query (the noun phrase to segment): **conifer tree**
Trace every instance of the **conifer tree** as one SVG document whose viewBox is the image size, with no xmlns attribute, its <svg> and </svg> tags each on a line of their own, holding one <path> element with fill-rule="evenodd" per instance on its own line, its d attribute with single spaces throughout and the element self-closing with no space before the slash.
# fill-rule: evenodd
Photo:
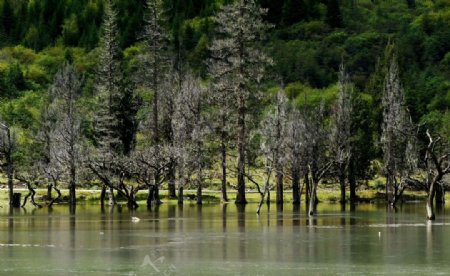
<svg viewBox="0 0 450 276">
<path fill-rule="evenodd" d="M 270 59 L 261 51 L 257 48 L 257 43 L 262 40 L 269 25 L 264 22 L 262 18 L 266 11 L 258 6 L 254 0 L 239 0 L 232 4 L 223 7 L 221 11 L 216 15 L 215 20 L 218 26 L 216 36 L 210 48 L 212 57 L 209 65 L 209 69 L 215 88 L 215 93 L 231 94 L 233 106 L 230 108 L 236 108 L 237 148 L 238 155 L 237 168 L 237 191 L 236 203 L 241 204 L 247 203 L 245 195 L 245 176 L 246 156 L 248 135 L 249 103 L 251 98 L 257 97 L 258 91 L 255 91 L 255 85 L 263 78 L 266 65 L 270 63 Z"/>
</svg>

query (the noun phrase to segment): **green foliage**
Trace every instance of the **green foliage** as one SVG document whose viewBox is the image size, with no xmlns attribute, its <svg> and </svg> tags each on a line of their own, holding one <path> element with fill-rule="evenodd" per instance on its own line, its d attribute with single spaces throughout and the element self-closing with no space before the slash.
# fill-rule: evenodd
<svg viewBox="0 0 450 276">
<path fill-rule="evenodd" d="M 263 117 L 263 110 L 270 102 L 270 96 L 278 91 L 279 82 L 284 84 L 287 97 L 298 107 L 313 106 L 323 102 L 331 108 L 336 98 L 337 71 L 342 58 L 355 86 L 354 137 L 352 142 L 357 149 L 356 157 L 361 167 L 367 167 L 370 161 L 381 156 L 376 143 L 379 139 L 381 116 L 380 104 L 385 75 L 386 58 L 384 50 L 389 41 L 394 42 L 400 68 L 401 83 L 404 88 L 407 104 L 413 120 L 450 140 L 450 4 L 448 0 L 363 1 L 313 0 L 259 0 L 260 4 L 269 10 L 265 19 L 274 25 L 268 38 L 259 46 L 276 61 L 271 69 L 274 77 L 263 80 L 267 98 L 262 99 L 261 107 L 255 106 L 251 112 Z M 2 118 L 9 123 L 16 125 L 23 137 L 29 135 L 28 131 L 36 129 L 43 98 L 57 70 L 64 61 L 71 60 L 77 71 L 84 76 L 83 94 L 79 104 L 85 115 L 82 122 L 83 135 L 92 138 L 92 116 L 96 105 L 94 97 L 99 50 L 97 49 L 104 10 L 104 0 L 56 0 L 24 1 L 0 0 L 0 111 Z M 223 4 L 234 2 L 230 0 L 199 1 L 163 0 L 164 12 L 164 27 L 169 36 L 171 46 L 168 50 L 173 61 L 181 61 L 196 74 L 209 81 L 205 63 L 210 57 L 209 47 L 215 35 L 215 25 L 211 19 Z M 114 8 L 118 11 L 119 43 L 122 58 L 120 69 L 124 80 L 121 84 L 121 93 L 131 95 L 131 85 L 142 51 L 141 38 L 145 0 L 113 0 Z M 135 91 L 137 98 L 123 98 L 122 105 L 131 107 L 133 115 L 145 116 L 135 109 L 138 100 L 151 102 L 150 93 Z"/>
</svg>

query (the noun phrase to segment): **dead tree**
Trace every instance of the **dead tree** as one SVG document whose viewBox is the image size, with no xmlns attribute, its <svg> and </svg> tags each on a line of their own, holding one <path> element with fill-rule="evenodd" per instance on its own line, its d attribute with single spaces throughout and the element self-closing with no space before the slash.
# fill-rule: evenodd
<svg viewBox="0 0 450 276">
<path fill-rule="evenodd" d="M 410 176 L 403 178 L 402 186 L 412 186 L 422 188 L 426 190 L 427 194 L 426 208 L 428 220 L 434 220 L 435 218 L 434 206 L 437 187 L 442 185 L 443 178 L 446 174 L 450 174 L 450 147 L 445 143 L 442 140 L 440 136 L 433 137 L 427 129 L 426 134 L 429 142 L 425 150 L 425 154 L 423 160 L 425 175 L 424 179 L 417 179 L 410 175 Z"/>
<path fill-rule="evenodd" d="M 284 167 L 286 162 L 287 150 L 287 140 L 288 136 L 287 131 L 287 99 L 282 90 L 277 95 L 276 105 L 269 112 L 266 118 L 263 120 L 261 134 L 263 140 L 261 147 L 266 156 L 266 167 L 274 167 L 276 182 L 276 204 L 283 204 L 283 189 Z"/>
<path fill-rule="evenodd" d="M 386 178 L 386 197 L 388 204 L 394 207 L 402 195 L 404 188 L 402 178 L 407 175 L 411 167 L 412 158 L 408 158 L 408 154 L 414 152 L 407 149 L 411 147 L 412 138 L 414 138 L 414 127 L 410 121 L 405 102 L 403 90 L 400 84 L 398 65 L 395 54 L 392 54 L 391 60 L 389 61 L 388 68 L 385 80 L 383 98 L 383 119 L 381 143 L 382 144 L 384 164 L 384 171 Z"/>
<path fill-rule="evenodd" d="M 151 207 L 153 205 L 158 205 L 162 203 L 159 196 L 159 188 L 166 179 L 163 177 L 156 178 L 155 175 L 163 176 L 168 167 L 170 158 L 169 155 L 169 149 L 149 146 L 145 146 L 144 148 L 139 148 L 134 151 L 131 156 L 134 162 L 133 174 L 139 185 L 135 187 L 135 191 L 141 190 L 146 188 L 149 192 L 147 199 L 147 207 Z M 165 160 L 160 158 L 165 155 Z"/>
<path fill-rule="evenodd" d="M 69 202 L 72 206 L 76 204 L 76 191 L 77 173 L 81 163 L 81 147 L 80 143 L 81 137 L 80 118 L 76 104 L 77 100 L 81 94 L 81 90 L 82 80 L 75 71 L 74 66 L 65 63 L 57 73 L 51 90 L 52 102 L 50 108 L 52 108 L 55 116 L 57 118 L 50 133 L 49 141 L 50 157 L 49 163 L 54 163 L 48 168 L 52 168 L 52 172 L 47 174 L 54 184 L 52 188 L 56 189 L 56 176 L 63 174 L 55 170 L 59 169 L 68 171 L 67 178 L 69 193 Z"/>
<path fill-rule="evenodd" d="M 328 127 L 326 124 L 324 105 L 322 103 L 320 106 L 304 112 L 302 136 L 302 140 L 305 144 L 305 150 L 307 169 L 305 180 L 310 188 L 307 192 L 309 194 L 308 213 L 311 217 L 315 212 L 315 207 L 318 201 L 317 196 L 317 188 L 320 182 L 326 175 L 329 171 L 334 163 L 334 161 L 332 157 L 328 155 L 329 149 L 329 134 Z"/>
<path fill-rule="evenodd" d="M 346 72 L 343 64 L 341 62 L 339 73 L 338 94 L 338 98 L 335 106 L 333 116 L 332 114 L 333 126 L 331 136 L 331 148 L 335 161 L 335 167 L 339 181 L 341 194 L 340 197 L 340 203 L 345 203 L 346 199 L 345 193 L 346 189 L 346 182 L 348 174 L 349 163 L 352 151 L 351 146 L 351 135 L 352 137 L 351 129 L 352 119 L 351 117 L 353 109 L 351 99 L 352 89 L 349 76 Z"/>
<path fill-rule="evenodd" d="M 210 131 L 208 120 L 205 113 L 208 101 L 208 91 L 200 85 L 200 81 L 191 74 L 187 74 L 182 83 L 182 87 L 176 99 L 176 111 L 174 117 L 175 130 L 177 129 L 179 138 L 183 139 L 182 149 L 180 149 L 179 160 L 184 163 L 179 166 L 183 167 L 183 172 L 190 168 L 193 173 L 194 171 L 196 176 L 197 196 L 197 204 L 202 204 L 202 187 L 204 179 L 204 171 L 206 164 L 206 154 L 205 147 L 206 139 Z M 184 132 L 182 135 L 180 131 Z"/>
<path fill-rule="evenodd" d="M 41 176 L 42 178 L 41 171 L 37 165 L 26 162 L 18 171 L 15 176 L 16 179 L 26 184 L 28 191 L 27 195 L 25 196 L 21 207 L 25 207 L 25 206 L 29 198 L 32 205 L 37 208 L 42 208 L 42 205 L 36 203 L 35 198 L 36 192 L 34 187 L 39 186 L 42 181 Z M 30 161 L 32 160 L 27 160 Z"/>
<path fill-rule="evenodd" d="M 133 160 L 129 158 L 122 156 L 113 156 L 113 158 L 109 157 L 102 158 L 96 157 L 95 160 L 91 160 L 87 163 L 92 173 L 101 181 L 103 185 L 110 189 L 110 191 L 115 191 L 122 196 L 127 200 L 127 204 L 129 208 L 134 209 L 138 207 L 138 204 L 136 202 L 135 193 L 140 189 L 137 189 L 131 185 L 126 184 L 127 177 L 132 174 L 132 168 L 135 166 L 132 164 Z M 114 204 L 110 202 L 110 205 Z"/>
<path fill-rule="evenodd" d="M 13 194 L 14 196 L 14 160 L 13 155 L 16 149 L 17 145 L 15 136 L 9 125 L 5 123 L 0 121 L 0 156 L 2 164 L 1 165 L 2 170 L 6 173 L 8 180 L 8 193 L 9 205 L 12 206 L 14 205 Z"/>
<path fill-rule="evenodd" d="M 301 198 L 300 180 L 303 170 L 304 172 L 306 167 L 304 155 L 305 150 L 304 148 L 305 144 L 302 140 L 303 123 L 300 112 L 296 109 L 292 109 L 289 113 L 287 128 L 287 143 L 289 163 L 291 174 L 292 180 L 293 204 L 297 205 L 300 204 Z"/>
</svg>

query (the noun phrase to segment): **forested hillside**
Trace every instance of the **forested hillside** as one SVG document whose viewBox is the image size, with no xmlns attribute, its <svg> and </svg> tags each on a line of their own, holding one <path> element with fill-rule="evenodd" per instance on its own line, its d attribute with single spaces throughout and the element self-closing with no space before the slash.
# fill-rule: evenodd
<svg viewBox="0 0 450 276">
<path fill-rule="evenodd" d="M 398 83 L 404 93 L 404 102 L 400 102 L 406 109 L 411 123 L 418 127 L 418 149 L 427 145 L 426 129 L 446 142 L 450 140 L 450 0 L 444 0 L 347 0 L 257 0 L 262 9 L 246 15 L 228 12 L 236 17 L 227 19 L 218 16 L 233 0 L 179 0 L 147 1 L 113 0 L 111 5 L 105 0 L 29 0 L 0 0 L 0 119 L 13 130 L 16 138 L 14 156 L 17 167 L 28 167 L 42 156 L 48 164 L 53 154 L 48 141 L 58 124 L 58 118 L 68 113 L 62 104 L 68 96 L 63 87 L 79 85 L 79 93 L 71 98 L 76 109 L 80 137 L 74 142 L 86 158 L 91 151 L 104 156 L 113 151 L 129 156 L 140 150 L 137 158 L 144 164 L 152 163 L 152 171 L 133 172 L 137 175 L 152 175 L 152 185 L 158 186 L 160 181 L 174 187 L 176 175 L 186 173 L 187 182 L 213 182 L 215 169 L 219 174 L 228 169 L 238 176 L 237 183 L 222 176 L 222 189 L 230 182 L 240 190 L 244 175 L 250 183 L 257 182 L 244 167 L 263 168 L 267 155 L 281 156 L 301 149 L 282 140 L 280 136 L 295 136 L 292 125 L 267 133 L 280 114 L 288 117 L 297 112 L 304 118 L 324 116 L 320 123 L 304 126 L 311 136 L 297 139 L 313 139 L 316 143 L 310 148 L 323 147 L 323 159 L 334 155 L 333 145 L 325 145 L 337 123 L 335 116 L 344 102 L 342 91 L 348 88 L 352 104 L 349 135 L 342 137 L 351 142 L 353 176 L 366 179 L 382 173 L 381 167 L 386 166 L 386 150 L 382 145 L 387 104 L 383 105 L 388 75 L 399 74 Z M 230 73 L 237 65 L 223 60 L 224 53 L 234 54 L 227 44 L 235 42 L 248 50 L 244 56 L 248 64 L 240 66 L 241 74 Z M 88 174 L 87 181 L 104 178 L 100 171 L 104 167 L 94 164 L 92 159 L 82 161 L 81 174 Z M 217 95 L 243 87 L 246 92 L 235 103 L 224 94 L 219 102 Z M 293 167 L 292 159 L 282 160 L 274 172 L 284 169 L 300 174 Z M 280 111 L 284 100 L 276 95 L 280 89 L 287 99 L 285 113 Z M 190 145 L 188 149 L 171 152 L 181 142 Z M 230 19 L 235 19 L 237 24 L 247 22 L 249 26 L 235 27 Z M 397 71 L 391 72 L 393 59 L 398 63 Z M 233 84 L 233 78 L 242 78 L 241 86 Z M 302 160 L 297 160 L 299 168 L 307 168 Z M 148 156 L 155 156 L 168 162 L 156 161 Z M 137 182 L 150 185 L 145 177 Z M 104 145 L 105 136 L 111 140 Z M 279 137 L 271 141 L 264 138 Z"/>
</svg>

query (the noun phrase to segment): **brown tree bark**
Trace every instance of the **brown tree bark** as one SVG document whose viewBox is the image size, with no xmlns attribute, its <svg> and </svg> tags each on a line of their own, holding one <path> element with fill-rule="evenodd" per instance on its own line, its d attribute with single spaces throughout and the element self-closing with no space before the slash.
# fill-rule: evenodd
<svg viewBox="0 0 450 276">
<path fill-rule="evenodd" d="M 300 203 L 300 174 L 297 168 L 293 168 L 292 171 L 292 179 L 293 197 L 293 204 L 295 205 L 299 205 Z"/>
</svg>

